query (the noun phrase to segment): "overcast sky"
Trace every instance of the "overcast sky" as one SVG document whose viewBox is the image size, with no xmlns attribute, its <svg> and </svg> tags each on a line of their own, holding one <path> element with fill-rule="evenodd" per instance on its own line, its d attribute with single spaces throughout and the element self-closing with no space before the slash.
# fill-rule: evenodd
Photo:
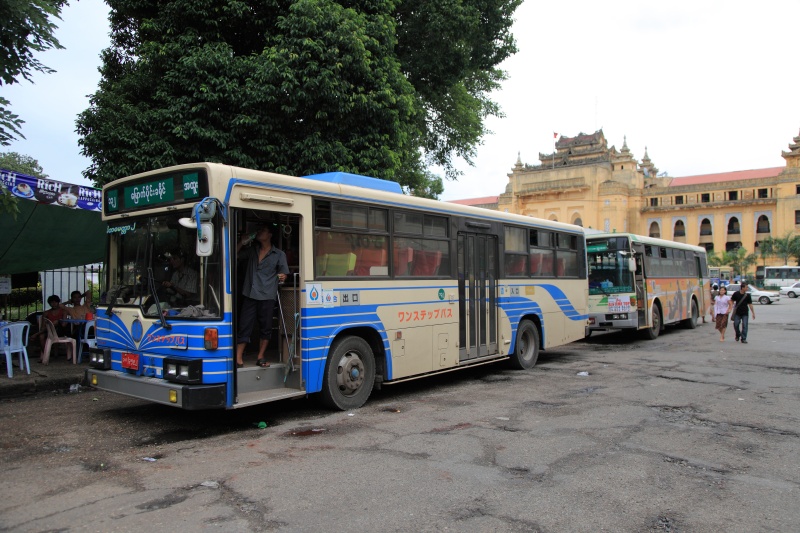
<svg viewBox="0 0 800 533">
<path fill-rule="evenodd" d="M 503 65 L 509 77 L 493 98 L 501 104 L 506 118 L 487 120 L 488 128 L 493 131 L 479 148 L 474 167 L 460 166 L 466 174 L 456 182 L 446 182 L 442 200 L 498 195 L 503 192 L 519 152 L 523 163 L 539 164 L 538 153 L 553 151 L 553 132 L 570 137 L 602 128 L 610 145 L 622 146 L 624 135 L 635 158 L 642 159 L 645 149 L 658 169 L 679 176 L 783 166 L 782 152 L 800 131 L 800 75 L 797 70 L 797 25 L 800 18 L 800 2 L 793 0 L 763 2 L 682 0 L 663 2 L 577 0 L 570 2 L 525 1 L 516 13 L 514 29 L 520 51 Z M 0 151 L 15 151 L 35 157 L 53 179 L 88 185 L 81 173 L 90 163 L 79 154 L 75 124 L 76 115 L 88 106 L 88 96 L 97 89 L 100 50 L 108 46 L 107 6 L 99 0 L 73 0 L 63 12 L 56 35 L 66 50 L 51 50 L 37 57 L 58 73 L 34 76 L 34 82 L 3 87 L 3 95 L 12 102 L 12 110 L 24 119 L 23 132 L 28 138 Z"/>
</svg>

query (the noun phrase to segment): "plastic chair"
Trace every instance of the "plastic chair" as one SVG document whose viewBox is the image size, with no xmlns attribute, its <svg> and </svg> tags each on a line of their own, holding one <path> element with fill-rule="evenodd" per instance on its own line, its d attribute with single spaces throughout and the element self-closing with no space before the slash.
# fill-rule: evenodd
<svg viewBox="0 0 800 533">
<path fill-rule="evenodd" d="M 78 346 L 77 361 L 79 364 L 82 359 L 83 346 L 85 345 L 91 348 L 96 348 L 97 344 L 95 329 L 95 320 L 90 320 L 85 323 L 83 332 Z"/>
<path fill-rule="evenodd" d="M 26 347 L 28 340 L 28 336 L 30 325 L 28 322 L 19 322 L 0 327 L 0 333 L 6 360 L 8 377 L 13 378 L 12 359 L 12 353 L 19 353 L 19 362 L 20 370 L 27 369 L 27 373 L 30 374 L 30 365 Z M 6 342 L 6 334 L 8 334 L 8 342 Z"/>
<path fill-rule="evenodd" d="M 43 322 L 47 332 L 47 337 L 42 355 L 41 362 L 46 365 L 49 364 L 51 350 L 54 344 L 66 344 L 68 347 L 68 360 L 72 357 L 73 364 L 77 364 L 76 349 L 76 343 L 75 339 L 68 337 L 59 337 L 57 333 L 54 325 L 49 319 L 43 318 Z"/>
</svg>

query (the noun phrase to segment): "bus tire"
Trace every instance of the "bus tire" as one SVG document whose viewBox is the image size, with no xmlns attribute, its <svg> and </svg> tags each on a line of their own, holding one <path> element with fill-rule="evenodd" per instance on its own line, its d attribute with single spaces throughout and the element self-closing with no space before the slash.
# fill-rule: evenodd
<svg viewBox="0 0 800 533">
<path fill-rule="evenodd" d="M 690 317 L 684 320 L 684 324 L 687 329 L 696 329 L 699 317 L 699 313 L 698 306 L 696 300 L 692 297 L 690 313 Z"/>
<path fill-rule="evenodd" d="M 535 324 L 528 320 L 523 320 L 518 327 L 516 336 L 515 351 L 510 357 L 510 363 L 513 368 L 522 370 L 532 368 L 536 363 L 538 359 L 539 349 L 539 335 L 538 330 Z"/>
<path fill-rule="evenodd" d="M 335 341 L 327 361 L 323 378 L 322 395 L 323 402 L 329 407 L 341 410 L 355 409 L 364 405 L 371 393 L 374 385 L 375 375 L 375 364 L 374 355 L 370 346 L 363 338 L 352 336 L 348 336 Z"/>
<path fill-rule="evenodd" d="M 661 328 L 662 323 L 661 314 L 660 308 L 654 303 L 652 307 L 652 326 L 644 331 L 644 335 L 646 339 L 651 340 L 655 340 L 659 336 Z"/>
</svg>

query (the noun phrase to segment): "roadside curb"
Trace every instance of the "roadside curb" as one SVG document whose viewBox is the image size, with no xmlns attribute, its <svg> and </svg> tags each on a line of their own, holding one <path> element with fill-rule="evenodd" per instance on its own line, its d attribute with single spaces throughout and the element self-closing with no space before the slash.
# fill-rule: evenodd
<svg viewBox="0 0 800 533">
<path fill-rule="evenodd" d="M 85 375 L 77 375 L 52 378 L 39 378 L 31 381 L 3 384 L 0 388 L 0 399 L 8 399 L 28 395 L 32 395 L 37 393 L 69 389 L 71 385 L 78 384 L 85 386 Z"/>
</svg>

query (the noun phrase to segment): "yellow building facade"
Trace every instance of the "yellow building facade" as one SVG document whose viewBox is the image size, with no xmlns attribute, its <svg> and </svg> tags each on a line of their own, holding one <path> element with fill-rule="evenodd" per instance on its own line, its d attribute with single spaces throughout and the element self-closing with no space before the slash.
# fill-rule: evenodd
<svg viewBox="0 0 800 533">
<path fill-rule="evenodd" d="M 781 153 L 787 164 L 781 167 L 682 177 L 661 176 L 646 152 L 639 162 L 624 143 L 622 148 L 609 147 L 601 129 L 593 134 L 580 134 L 575 137 L 559 137 L 552 154 L 539 153 L 540 165 L 524 165 L 519 157 L 511 172 L 505 192 L 497 196 L 496 209 L 504 211 L 575 224 L 603 231 L 629 232 L 659 237 L 701 246 L 718 252 L 742 247 L 751 252 L 757 250 L 758 242 L 768 237 L 783 237 L 789 233 L 800 233 L 800 135 L 794 138 L 787 151 Z M 491 197 L 478 199 L 486 207 L 494 207 Z M 777 257 L 767 264 L 780 264 Z"/>
</svg>

